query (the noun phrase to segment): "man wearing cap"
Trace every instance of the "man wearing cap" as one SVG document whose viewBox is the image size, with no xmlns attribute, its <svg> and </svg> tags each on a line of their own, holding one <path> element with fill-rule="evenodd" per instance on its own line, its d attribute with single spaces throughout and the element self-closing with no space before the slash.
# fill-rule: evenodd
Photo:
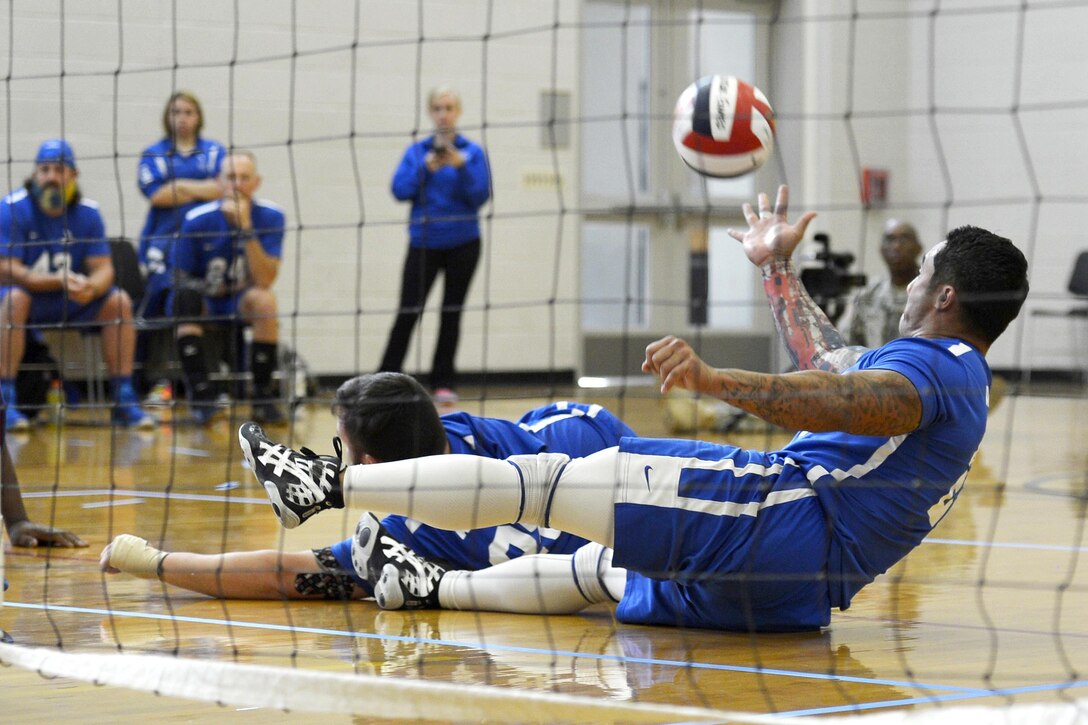
<svg viewBox="0 0 1088 725">
<path fill-rule="evenodd" d="M 0 390 L 5 404 L 4 415 L 8 430 L 27 429 L 30 421 L 16 409 L 15 378 L 24 353 L 27 325 L 101 326 L 103 359 L 110 375 L 113 396 L 112 421 L 128 427 L 152 427 L 153 421 L 140 407 L 132 385 L 132 371 L 135 336 L 132 324 L 132 303 L 126 292 L 114 286 L 114 272 L 103 222 L 96 203 L 82 198 L 77 183 L 78 171 L 72 146 L 62 138 L 43 141 L 36 156 L 34 172 L 24 185 L 0 200 Z"/>
</svg>

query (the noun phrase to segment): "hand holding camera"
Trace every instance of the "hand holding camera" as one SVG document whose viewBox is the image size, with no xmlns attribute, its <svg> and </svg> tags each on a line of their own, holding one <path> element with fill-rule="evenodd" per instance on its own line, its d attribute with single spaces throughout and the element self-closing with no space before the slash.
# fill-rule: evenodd
<svg viewBox="0 0 1088 725">
<path fill-rule="evenodd" d="M 433 172 L 446 165 L 452 166 L 459 169 L 464 163 L 464 158 L 455 146 L 442 136 L 436 135 L 432 144 L 431 150 L 425 157 L 425 162 L 429 171 Z"/>
</svg>

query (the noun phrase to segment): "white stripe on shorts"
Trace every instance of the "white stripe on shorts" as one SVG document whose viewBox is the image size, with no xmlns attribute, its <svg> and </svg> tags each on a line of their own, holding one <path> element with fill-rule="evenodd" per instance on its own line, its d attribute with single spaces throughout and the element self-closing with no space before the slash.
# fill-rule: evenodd
<svg viewBox="0 0 1088 725">
<path fill-rule="evenodd" d="M 783 463 L 770 466 L 755 464 L 737 467 L 732 459 L 709 460 L 665 456 L 622 453 L 619 455 L 626 460 L 620 462 L 621 481 L 616 493 L 616 503 L 629 503 L 678 509 L 721 516 L 756 516 L 762 509 L 814 496 L 816 492 L 809 486 L 771 492 L 761 501 L 730 502 L 685 497 L 678 494 L 678 483 L 682 469 L 696 469 L 728 471 L 739 477 L 750 475 L 763 476 L 779 474 L 786 467 L 798 467 L 789 457 Z"/>
</svg>

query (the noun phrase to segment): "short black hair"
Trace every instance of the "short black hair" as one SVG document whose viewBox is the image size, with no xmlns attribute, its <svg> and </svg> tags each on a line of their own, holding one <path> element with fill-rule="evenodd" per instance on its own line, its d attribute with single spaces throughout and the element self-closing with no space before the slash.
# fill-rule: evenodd
<svg viewBox="0 0 1088 725">
<path fill-rule="evenodd" d="M 411 376 L 400 373 L 381 372 L 353 377 L 338 387 L 332 407 L 333 413 L 342 421 L 342 428 L 357 456 L 367 454 L 382 462 L 393 461 L 445 453 L 447 443 L 445 431 L 431 397 L 423 386 Z"/>
<path fill-rule="evenodd" d="M 1008 239 L 975 226 L 963 226 L 949 231 L 945 246 L 933 257 L 934 271 L 931 288 L 941 284 L 948 284 L 955 288 L 967 325 L 989 343 L 993 342 L 1017 316 L 1028 293 L 1027 262 L 1022 252 Z"/>
</svg>

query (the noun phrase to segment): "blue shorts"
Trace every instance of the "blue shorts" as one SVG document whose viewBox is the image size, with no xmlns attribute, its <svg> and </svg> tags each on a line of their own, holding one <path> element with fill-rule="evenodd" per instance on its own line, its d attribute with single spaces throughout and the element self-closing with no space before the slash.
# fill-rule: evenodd
<svg viewBox="0 0 1088 725">
<path fill-rule="evenodd" d="M 171 289 L 169 274 L 157 274 L 148 276 L 140 309 L 143 318 L 148 320 L 161 318 L 167 316 L 167 301 L 170 297 Z"/>
<path fill-rule="evenodd" d="M 95 322 L 107 299 L 117 288 L 112 286 L 107 293 L 86 304 L 81 304 L 68 300 L 62 292 L 29 293 L 31 298 L 30 313 L 27 321 L 27 325 L 36 325 L 66 323 L 88 323 Z M 2 286 L 0 290 L 0 300 L 4 300 L 13 288 L 12 286 Z"/>
<path fill-rule="evenodd" d="M 614 564 L 629 571 L 625 592 L 617 609 L 617 618 L 624 622 L 747 631 L 801 631 L 826 626 L 830 620 L 830 602 L 826 575 L 831 532 L 814 491 L 797 464 L 785 456 L 696 441 L 624 438 L 620 445 L 615 512 Z"/>
<path fill-rule="evenodd" d="M 368 582 L 357 575 L 352 562 L 352 546 L 353 538 L 349 538 L 329 546 L 330 550 L 337 563 L 347 576 L 351 577 L 355 584 L 366 592 L 366 596 L 373 596 L 373 588 Z"/>
</svg>

